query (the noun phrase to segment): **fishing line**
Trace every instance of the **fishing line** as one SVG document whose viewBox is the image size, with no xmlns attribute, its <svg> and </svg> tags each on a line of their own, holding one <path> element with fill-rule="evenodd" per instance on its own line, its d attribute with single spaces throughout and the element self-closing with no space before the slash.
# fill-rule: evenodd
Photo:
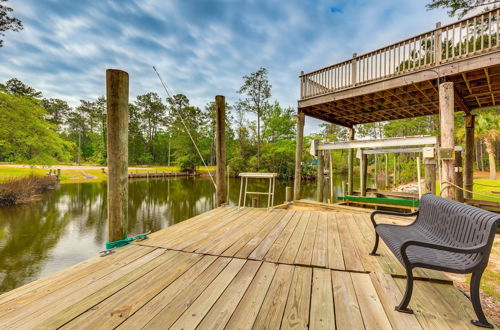
<svg viewBox="0 0 500 330">
<path fill-rule="evenodd" d="M 175 109 L 181 121 L 195 148 L 196 149 L 201 160 L 208 173 L 211 180 L 215 188 L 217 188 L 217 186 L 213 177 L 197 145 L 186 124 L 182 115 L 181 114 L 180 109 L 176 109 L 175 105 L 174 107 L 173 105 L 173 109 Z M 169 97 L 173 100 L 174 100 L 173 95 L 173 91 L 172 93 L 170 92 L 168 87 L 161 77 L 155 66 L 153 66 L 153 68 L 157 75 L 165 91 Z"/>
</svg>

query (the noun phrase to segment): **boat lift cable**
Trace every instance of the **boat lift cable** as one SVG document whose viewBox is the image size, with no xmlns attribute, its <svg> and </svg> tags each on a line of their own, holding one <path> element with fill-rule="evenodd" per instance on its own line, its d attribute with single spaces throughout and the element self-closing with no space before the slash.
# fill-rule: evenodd
<svg viewBox="0 0 500 330">
<path fill-rule="evenodd" d="M 177 114 L 181 120 L 181 121 L 195 148 L 196 149 L 201 160 L 208 173 L 211 180 L 215 188 L 217 188 L 217 186 L 213 177 L 200 151 L 190 131 L 187 126 L 183 117 L 181 114 L 180 109 L 178 109 L 174 106 L 172 107 L 176 110 Z M 161 77 L 161 76 L 154 65 L 153 68 L 157 75 L 165 91 L 169 97 L 173 100 L 173 92 L 171 93 Z"/>
</svg>

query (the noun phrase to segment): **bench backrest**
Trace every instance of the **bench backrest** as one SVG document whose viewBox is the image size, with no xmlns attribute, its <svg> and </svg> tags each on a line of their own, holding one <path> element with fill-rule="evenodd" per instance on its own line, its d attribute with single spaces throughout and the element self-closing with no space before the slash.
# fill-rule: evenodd
<svg viewBox="0 0 500 330">
<path fill-rule="evenodd" d="M 426 194 L 421 197 L 418 219 L 414 224 L 421 230 L 431 235 L 446 245 L 465 248 L 481 244 L 492 244 L 497 226 L 500 224 L 500 215 L 485 210 L 430 194 Z"/>
</svg>

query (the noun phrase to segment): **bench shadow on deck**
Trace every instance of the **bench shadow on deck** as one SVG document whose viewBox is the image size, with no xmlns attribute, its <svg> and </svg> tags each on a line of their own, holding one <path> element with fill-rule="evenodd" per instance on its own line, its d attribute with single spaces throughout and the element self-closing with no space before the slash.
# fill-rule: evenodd
<svg viewBox="0 0 500 330">
<path fill-rule="evenodd" d="M 208 212 L 152 234 L 149 239 L 120 249 L 112 255 L 102 258 L 97 257 L 19 288 L 0 296 L 0 325 L 1 329 L 18 328 L 142 328 L 205 329 L 210 328 L 271 329 L 293 327 L 319 329 L 347 328 L 400 329 L 428 329 L 473 328 L 470 322 L 474 314 L 468 299 L 450 284 L 449 279 L 440 272 L 418 270 L 413 300 L 410 305 L 415 311 L 414 315 L 395 312 L 394 308 L 401 298 L 405 283 L 403 270 L 384 244 L 380 250 L 382 257 L 368 256 L 373 240 L 373 231 L 367 215 L 342 212 L 308 212 L 292 210 L 273 210 L 269 212 L 260 209 L 223 207 Z"/>
</svg>

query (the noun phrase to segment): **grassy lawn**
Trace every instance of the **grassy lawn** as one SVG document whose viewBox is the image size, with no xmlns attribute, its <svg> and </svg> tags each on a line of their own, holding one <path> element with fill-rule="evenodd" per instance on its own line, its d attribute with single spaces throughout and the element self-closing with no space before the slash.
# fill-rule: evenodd
<svg viewBox="0 0 500 330">
<path fill-rule="evenodd" d="M 500 191 L 500 179 L 494 180 L 487 179 L 482 177 L 476 178 L 475 176 L 474 181 L 473 193 L 474 192 L 482 195 L 473 195 L 473 199 L 481 200 L 485 200 L 497 202 L 500 202 L 500 194 L 495 194 L 491 191 Z M 440 191 L 440 185 L 437 181 L 437 191 Z"/>
<path fill-rule="evenodd" d="M 96 167 L 97 168 L 87 169 L 75 168 L 68 169 L 64 168 L 61 172 L 61 183 L 95 182 L 106 181 L 107 176 L 100 168 Z M 48 173 L 49 169 L 44 169 L 28 167 L 11 167 L 7 165 L 0 165 L 0 181 L 2 181 L 14 178 L 25 177 L 33 174 L 38 175 L 44 175 Z M 180 168 L 176 166 L 159 166 L 143 167 L 135 166 L 129 169 L 129 173 L 144 173 L 148 172 L 152 173 L 157 172 L 180 172 Z M 208 170 L 203 166 L 201 166 L 196 169 L 203 174 Z M 209 166 L 208 171 L 215 171 L 215 166 Z M 51 168 L 56 169 L 56 165 Z"/>
</svg>

